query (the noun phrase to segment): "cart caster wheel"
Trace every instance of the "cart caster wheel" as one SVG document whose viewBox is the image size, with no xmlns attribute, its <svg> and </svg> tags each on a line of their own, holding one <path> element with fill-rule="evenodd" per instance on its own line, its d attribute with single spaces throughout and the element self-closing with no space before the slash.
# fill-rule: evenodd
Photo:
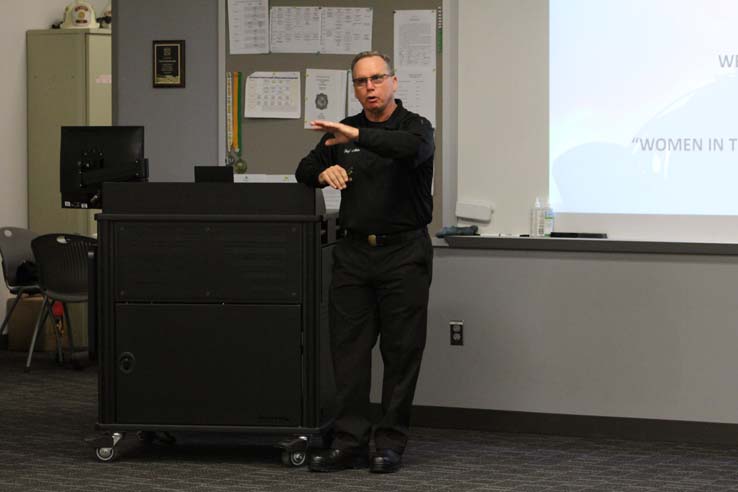
<svg viewBox="0 0 738 492">
<path fill-rule="evenodd" d="M 109 462 L 113 461 L 117 458 L 118 454 L 114 447 L 102 447 L 95 449 L 95 454 L 98 460 L 102 462 Z"/>
<path fill-rule="evenodd" d="M 307 457 L 307 451 L 297 451 L 291 452 L 287 451 L 283 451 L 281 456 L 283 464 L 287 466 L 298 467 L 302 466 L 306 463 Z"/>
</svg>

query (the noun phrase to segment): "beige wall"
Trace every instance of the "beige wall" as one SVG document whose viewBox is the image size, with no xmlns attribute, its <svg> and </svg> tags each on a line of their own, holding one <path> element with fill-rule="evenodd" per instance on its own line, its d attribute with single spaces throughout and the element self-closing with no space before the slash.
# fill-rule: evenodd
<svg viewBox="0 0 738 492">
<path fill-rule="evenodd" d="M 30 29 L 39 29 L 48 28 L 54 22 L 62 18 L 64 8 L 71 0 L 27 0 L 20 2 L 13 0 L 0 0 L 0 11 L 9 15 L 0 16 L 0 65 L 2 72 L 0 79 L 0 146 L 2 153 L 0 160 L 0 225 L 27 227 L 27 192 L 26 95 L 25 32 Z M 0 288 L 0 317 L 4 317 L 7 292 L 4 288 Z M 107 0 L 94 0 L 90 2 L 98 16 L 107 4 Z"/>
</svg>

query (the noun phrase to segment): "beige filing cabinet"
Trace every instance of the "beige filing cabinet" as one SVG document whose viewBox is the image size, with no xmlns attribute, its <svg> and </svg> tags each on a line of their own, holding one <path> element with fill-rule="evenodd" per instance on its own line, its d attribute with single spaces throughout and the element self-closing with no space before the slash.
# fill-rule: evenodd
<svg viewBox="0 0 738 492">
<path fill-rule="evenodd" d="M 29 228 L 38 234 L 62 232 L 90 235 L 96 234 L 94 215 L 97 211 L 62 209 L 59 178 L 60 126 L 112 125 L 111 32 L 106 29 L 56 29 L 51 30 L 33 30 L 27 32 L 28 193 Z M 87 344 L 86 305 L 70 305 L 70 314 L 74 328 L 75 343 L 81 346 Z"/>
<path fill-rule="evenodd" d="M 61 232 L 70 232 L 88 235 L 96 232 L 92 211 L 62 209 L 59 182 L 60 126 L 112 125 L 111 40 L 110 30 L 96 29 L 55 29 L 27 31 L 28 124 L 28 194 L 29 228 L 38 233 Z"/>
</svg>

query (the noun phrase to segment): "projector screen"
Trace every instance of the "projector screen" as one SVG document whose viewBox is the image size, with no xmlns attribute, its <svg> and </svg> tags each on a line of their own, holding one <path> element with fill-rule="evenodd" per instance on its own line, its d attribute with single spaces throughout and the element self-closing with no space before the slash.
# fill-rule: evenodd
<svg viewBox="0 0 738 492">
<path fill-rule="evenodd" d="M 738 216 L 738 117 L 736 111 L 738 100 L 738 27 L 738 0 L 549 0 L 549 197 L 556 214 L 647 214 L 693 216 Z"/>
</svg>

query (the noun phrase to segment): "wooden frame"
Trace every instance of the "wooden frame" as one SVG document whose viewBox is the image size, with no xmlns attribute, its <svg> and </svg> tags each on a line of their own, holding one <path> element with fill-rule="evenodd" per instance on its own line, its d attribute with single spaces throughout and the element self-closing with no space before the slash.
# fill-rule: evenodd
<svg viewBox="0 0 738 492">
<path fill-rule="evenodd" d="M 185 40 L 153 40 L 152 59 L 152 82 L 154 88 L 185 88 Z"/>
</svg>

